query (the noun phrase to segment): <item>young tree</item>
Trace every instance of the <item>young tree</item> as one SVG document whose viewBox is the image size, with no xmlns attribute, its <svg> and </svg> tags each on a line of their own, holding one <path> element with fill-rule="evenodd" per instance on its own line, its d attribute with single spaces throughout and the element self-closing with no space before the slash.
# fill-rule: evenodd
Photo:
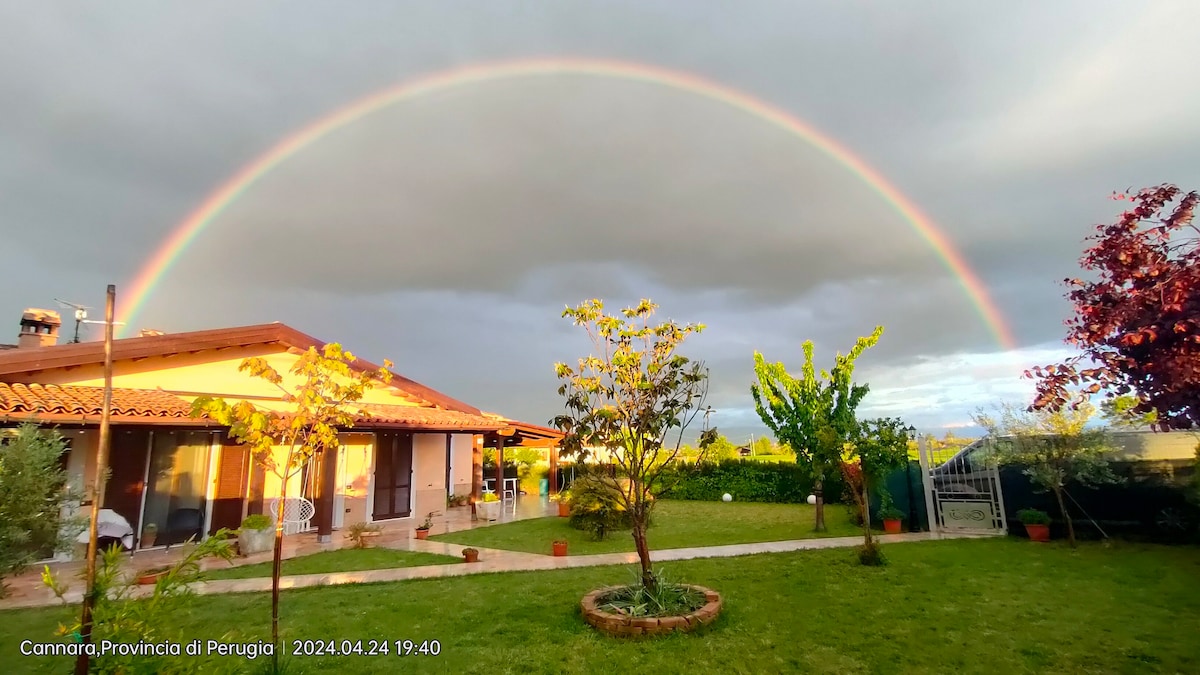
<svg viewBox="0 0 1200 675">
<path fill-rule="evenodd" d="M 1127 394 L 1106 399 L 1102 401 L 1100 406 L 1103 416 L 1111 427 L 1134 429 L 1153 428 L 1157 423 L 1157 413 L 1153 410 L 1143 413 L 1136 412 L 1140 402 L 1136 396 Z"/>
<path fill-rule="evenodd" d="M 1163 428 L 1190 428 L 1200 424 L 1200 313 L 1200 238 L 1192 222 L 1200 192 L 1185 192 L 1173 185 L 1163 185 L 1113 197 L 1133 203 L 1113 225 L 1098 225 L 1089 240 L 1095 243 L 1079 259 L 1082 269 L 1096 276 L 1095 280 L 1066 279 L 1075 316 L 1068 321 L 1067 341 L 1084 353 L 1063 363 L 1035 368 L 1024 375 L 1038 378 L 1036 399 L 1029 410 L 1055 410 L 1070 402 L 1076 406 L 1093 394 L 1104 391 L 1109 395 L 1133 394 L 1138 404 L 1128 411 L 1137 414 L 1157 413 L 1156 424 Z M 1094 367 L 1080 367 L 1086 358 Z"/>
<path fill-rule="evenodd" d="M 974 417 L 977 424 L 986 430 L 991 441 L 992 456 L 997 463 L 1021 466 L 1037 490 L 1053 492 L 1068 531 L 1068 541 L 1075 547 L 1075 534 L 1072 520 L 1063 498 L 1069 482 L 1093 488 L 1105 483 L 1116 483 L 1121 481 L 1109 467 L 1115 453 L 1103 428 L 1086 428 L 1095 408 L 1085 401 L 1076 406 L 1030 413 L 1011 405 L 1002 406 L 998 419 L 979 411 Z"/>
<path fill-rule="evenodd" d="M 884 331 L 879 325 L 870 336 L 860 337 L 847 355 L 837 354 L 832 371 L 821 371 L 819 380 L 814 365 L 812 340 L 803 344 L 805 361 L 800 378 L 791 376 L 782 362 L 768 363 L 757 350 L 754 355 L 757 384 L 751 386 L 751 391 L 758 414 L 780 443 L 794 449 L 798 463 L 806 467 L 813 477 L 816 500 L 815 531 L 825 531 L 823 482 L 838 470 L 847 444 L 857 431 L 856 408 L 868 391 L 868 385 L 853 385 L 852 378 L 856 359 L 867 349 L 875 345 Z"/>
<path fill-rule="evenodd" d="M 617 469 L 617 476 L 598 476 L 616 490 L 621 505 L 628 514 L 641 567 L 642 586 L 651 591 L 656 585 L 647 544 L 647 526 L 654 495 L 666 492 L 671 486 L 666 483 L 671 472 L 663 472 L 680 454 L 683 432 L 697 416 L 707 391 L 707 372 L 703 365 L 677 353 L 685 338 L 704 329 L 702 324 L 679 325 L 671 320 L 654 325 L 649 322 L 657 306 L 648 299 L 617 314 L 606 314 L 602 300 L 592 299 L 562 313 L 587 332 L 597 353 L 580 359 L 576 368 L 562 362 L 555 365 L 557 376 L 562 382 L 558 392 L 565 397 L 565 413 L 554 418 L 550 423 L 563 431 L 562 453 L 581 457 L 587 446 L 602 447 L 610 454 Z M 702 433 L 699 446 L 703 452 L 717 436 L 715 427 Z"/>
<path fill-rule="evenodd" d="M 289 408 L 285 411 L 262 409 L 246 401 L 231 403 L 221 398 L 199 397 L 193 403 L 192 416 L 206 416 L 230 428 L 230 435 L 250 447 L 256 462 L 282 480 L 275 515 L 275 536 L 272 575 L 272 639 L 279 653 L 278 609 L 283 537 L 283 513 L 289 479 L 299 474 L 314 455 L 328 447 L 337 448 L 339 429 L 353 426 L 355 416 L 348 404 L 361 400 L 365 392 L 376 385 L 390 381 L 389 360 L 378 370 L 364 370 L 353 367 L 356 357 L 336 343 L 330 343 L 321 350 L 311 347 L 297 359 L 286 378 L 262 358 L 249 358 L 240 363 L 239 370 L 271 383 L 279 390 L 281 399 Z"/>
<path fill-rule="evenodd" d="M 890 472 L 906 464 L 910 437 L 906 427 L 899 418 L 880 418 L 861 422 L 856 428 L 850 444 L 849 457 L 840 463 L 843 474 L 862 516 L 864 539 L 864 554 L 875 554 L 871 530 L 869 491 L 877 486 Z"/>
<path fill-rule="evenodd" d="M 66 450 L 66 443 L 56 431 L 42 430 L 32 424 L 24 424 L 9 438 L 0 440 L 0 598 L 6 594 L 5 577 L 19 573 L 31 562 L 68 544 L 68 528 L 61 515 L 63 506 L 72 496 L 68 488 L 66 472 L 60 468 L 60 457 Z"/>
</svg>

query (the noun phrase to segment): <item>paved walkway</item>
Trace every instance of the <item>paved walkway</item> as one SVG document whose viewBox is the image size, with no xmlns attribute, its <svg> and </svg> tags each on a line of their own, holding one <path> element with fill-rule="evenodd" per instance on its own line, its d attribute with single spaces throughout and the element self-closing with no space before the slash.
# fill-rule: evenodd
<svg viewBox="0 0 1200 675">
<path fill-rule="evenodd" d="M 477 574 L 631 564 L 638 562 L 637 554 L 633 552 L 560 557 L 522 552 L 474 547 L 481 552 L 479 563 L 466 563 L 289 576 L 282 577 L 279 584 L 283 589 L 459 576 Z M 862 542 L 861 536 L 853 536 L 658 550 L 652 551 L 651 558 L 655 562 L 724 557 L 857 546 Z M 271 577 L 256 578 L 206 581 L 196 585 L 195 589 L 198 594 L 211 594 L 270 591 Z M 403 544 L 396 543 L 388 547 L 397 549 L 460 556 L 464 545 L 423 540 L 409 539 Z M 894 535 L 876 535 L 881 544 L 926 541 L 934 539 L 975 538 L 998 535 L 909 533 Z M 46 590 L 44 594 L 33 594 L 0 602 L 0 609 L 53 605 L 61 602 Z M 68 602 L 79 602 L 82 596 L 78 591 L 66 594 Z"/>
</svg>

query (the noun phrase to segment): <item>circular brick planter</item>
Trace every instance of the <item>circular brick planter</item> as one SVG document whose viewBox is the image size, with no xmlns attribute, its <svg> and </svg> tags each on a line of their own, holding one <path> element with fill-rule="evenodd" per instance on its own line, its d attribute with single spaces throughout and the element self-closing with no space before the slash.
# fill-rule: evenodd
<svg viewBox="0 0 1200 675">
<path fill-rule="evenodd" d="M 597 608 L 598 598 L 620 587 L 608 587 L 595 590 L 585 595 L 581 601 L 581 609 L 586 622 L 604 633 L 616 636 L 660 635 L 675 632 L 690 632 L 696 630 L 699 626 L 713 623 L 719 614 L 722 606 L 722 597 L 715 591 L 694 584 L 687 587 L 703 592 L 706 599 L 706 605 L 687 615 L 666 617 L 631 617 L 603 611 Z"/>
</svg>

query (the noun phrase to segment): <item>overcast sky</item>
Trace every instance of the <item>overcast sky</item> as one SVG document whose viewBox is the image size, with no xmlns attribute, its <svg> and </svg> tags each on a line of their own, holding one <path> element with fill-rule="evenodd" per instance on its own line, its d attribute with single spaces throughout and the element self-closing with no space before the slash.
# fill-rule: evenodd
<svg viewBox="0 0 1200 675">
<path fill-rule="evenodd" d="M 218 186 L 289 133 L 364 95 L 448 68 L 507 59 L 565 56 L 615 59 L 693 73 L 786 109 L 852 150 L 935 220 L 986 285 L 1019 344 L 1003 351 L 953 276 L 909 224 L 853 173 L 794 136 L 725 104 L 665 87 L 578 75 L 502 80 L 448 90 L 379 111 L 320 140 L 264 177 L 207 227 L 154 292 L 135 326 L 180 331 L 279 321 L 374 359 L 391 358 L 401 373 L 485 409 L 543 424 L 562 409 L 551 364 L 585 355 L 588 345 L 560 314 L 564 306 L 597 296 L 617 307 L 651 296 L 665 317 L 708 324 L 684 351 L 711 365 L 713 420 L 737 442 L 762 431 L 749 398 L 754 350 L 799 370 L 802 341 L 813 339 L 822 366 L 879 323 L 887 327 L 880 344 L 860 361 L 857 378 L 872 385 L 862 413 L 900 416 L 924 430 L 966 432 L 974 408 L 1030 397 L 1020 370 L 1064 356 L 1062 278 L 1075 274 L 1084 236 L 1120 211 L 1110 192 L 1165 182 L 1200 187 L 1200 40 L 1200 2 L 1026 2 L 1004 6 L 957 2 L 587 2 L 319 3 L 0 2 L 0 262 L 4 278 L 0 318 L 15 340 L 21 309 L 54 306 L 54 297 L 101 307 L 106 283 L 124 290 L 171 231 Z"/>
</svg>

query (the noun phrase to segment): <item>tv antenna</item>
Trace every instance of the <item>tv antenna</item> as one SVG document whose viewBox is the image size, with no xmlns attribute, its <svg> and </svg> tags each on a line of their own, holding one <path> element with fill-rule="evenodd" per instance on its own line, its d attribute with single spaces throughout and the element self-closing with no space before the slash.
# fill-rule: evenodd
<svg viewBox="0 0 1200 675">
<path fill-rule="evenodd" d="M 80 343 L 80 330 L 82 324 L 98 324 L 102 325 L 107 323 L 103 321 L 87 320 L 87 310 L 91 309 L 90 307 L 70 302 L 65 301 L 55 298 L 55 300 L 60 306 L 74 309 L 75 327 L 72 343 Z M 113 325 L 124 325 L 124 322 L 115 322 L 114 320 Z"/>
</svg>

